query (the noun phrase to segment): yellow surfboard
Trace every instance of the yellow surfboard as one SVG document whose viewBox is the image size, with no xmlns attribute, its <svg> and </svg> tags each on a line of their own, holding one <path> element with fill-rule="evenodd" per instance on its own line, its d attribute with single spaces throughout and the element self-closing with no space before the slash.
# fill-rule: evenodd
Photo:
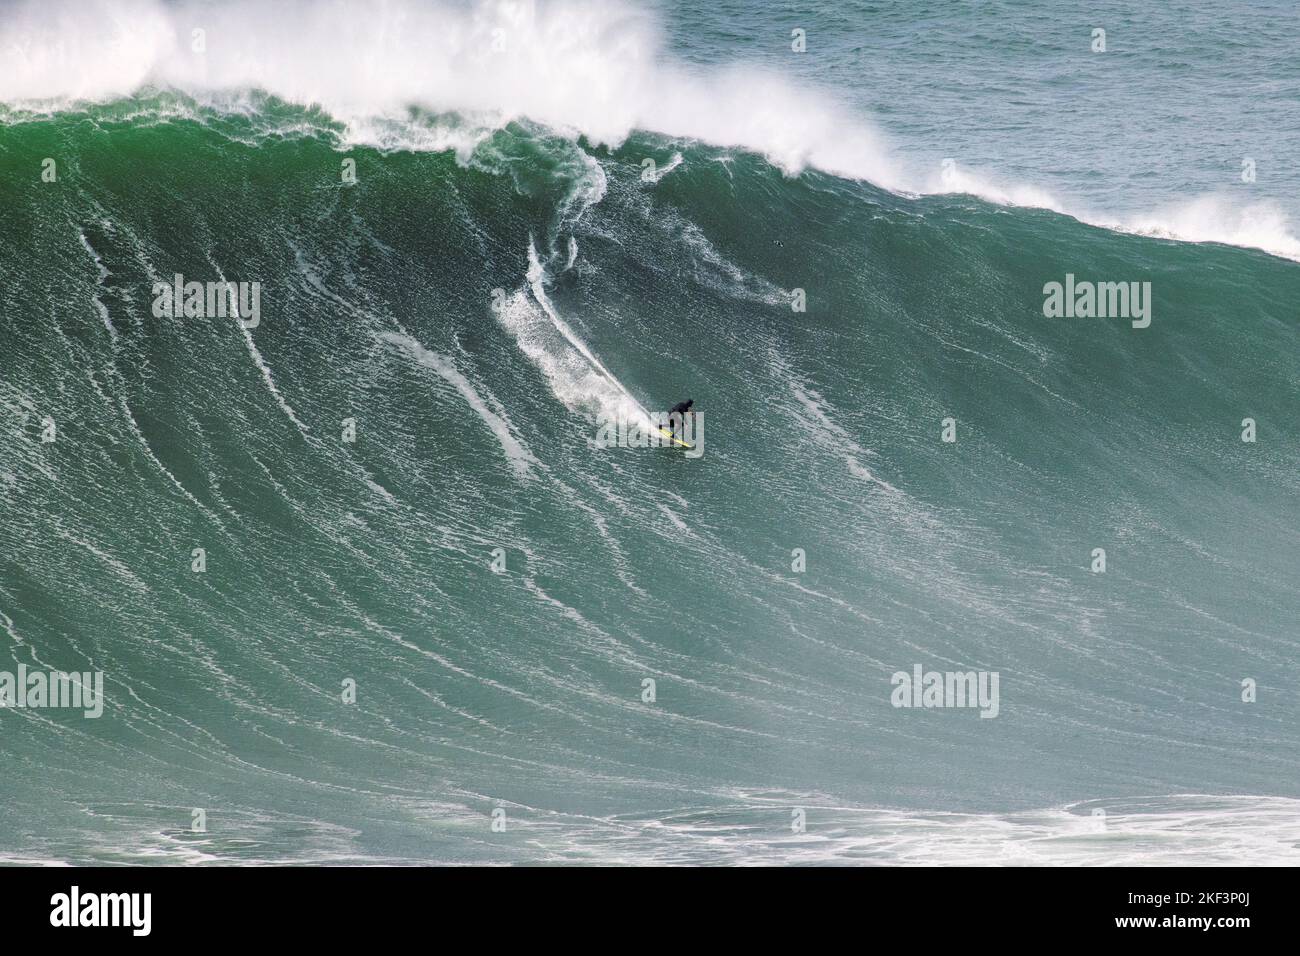
<svg viewBox="0 0 1300 956">
<path fill-rule="evenodd" d="M 667 429 L 659 428 L 658 431 L 666 438 L 670 439 L 675 446 L 691 450 L 695 449 L 693 445 L 677 437 Z"/>
</svg>

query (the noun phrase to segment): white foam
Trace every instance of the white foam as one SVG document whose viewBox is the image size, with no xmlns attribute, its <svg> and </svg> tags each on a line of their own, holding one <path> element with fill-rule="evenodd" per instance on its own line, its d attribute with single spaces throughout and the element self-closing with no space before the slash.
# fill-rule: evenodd
<svg viewBox="0 0 1300 956">
<path fill-rule="evenodd" d="M 823 95 L 807 91 L 753 67 L 727 67 L 708 73 L 690 71 L 668 59 L 654 17 L 621 0 L 481 0 L 470 4 L 451 0 L 336 0 L 332 2 L 236 0 L 219 5 L 201 0 L 171 5 L 155 0 L 21 0 L 0 14 L 0 100 L 13 106 L 117 99 L 150 87 L 175 88 L 213 105 L 229 107 L 241 91 L 261 90 L 292 103 L 319 106 L 346 125 L 357 142 L 441 149 L 473 146 L 477 127 L 495 127 L 521 117 L 616 146 L 637 128 L 761 151 L 791 173 L 811 165 L 836 173 L 868 178 L 890 188 L 899 185 L 880 134 Z M 466 129 L 426 131 L 427 142 L 407 141 L 411 107 L 465 117 Z M 194 50 L 194 30 L 203 30 L 204 52 Z"/>
<path fill-rule="evenodd" d="M 97 269 L 97 277 L 96 284 L 99 289 L 103 288 L 104 280 L 109 277 L 111 273 L 104 265 L 102 260 L 90 243 L 83 230 L 78 235 L 83 246 L 93 259 Z M 115 346 L 117 342 L 117 334 L 110 317 L 107 307 L 100 298 L 98 290 L 92 297 L 92 301 L 101 319 L 109 334 L 110 340 Z"/>
<path fill-rule="evenodd" d="M 1047 209 L 1105 229 L 1139 235 L 1193 243 L 1212 242 L 1261 250 L 1280 257 L 1300 261 L 1300 240 L 1294 233 L 1288 216 L 1277 203 L 1269 200 L 1239 201 L 1224 193 L 1211 193 L 1167 203 L 1146 212 L 1118 216 L 1101 212 L 1064 200 L 1048 191 L 1027 183 L 1007 184 L 993 175 L 951 165 L 923 179 L 916 192 L 926 194 L 969 194 L 999 205 Z"/>
<path fill-rule="evenodd" d="M 379 334 L 381 339 L 404 350 L 420 364 L 431 369 L 457 390 L 473 410 L 490 429 L 501 445 L 511 466 L 519 477 L 529 475 L 530 466 L 538 464 L 537 460 L 515 435 L 511 424 L 492 410 L 469 381 L 458 371 L 450 358 L 427 349 L 408 336 L 389 332 Z"/>
<path fill-rule="evenodd" d="M 148 586 L 125 565 L 114 557 L 88 541 L 59 528 L 56 533 L 57 537 L 70 541 L 84 548 L 98 559 L 111 570 L 125 580 L 126 584 L 139 592 L 148 592 Z"/>
<path fill-rule="evenodd" d="M 849 472 L 859 479 L 873 483 L 890 492 L 898 493 L 898 489 L 877 477 L 858 460 L 875 454 L 853 440 L 847 431 L 830 419 L 824 400 L 819 393 L 800 384 L 790 372 L 787 365 L 778 358 L 778 364 L 789 383 L 793 396 L 805 412 L 802 420 L 815 429 L 814 435 L 820 436 L 822 444 L 839 451 L 843 456 Z"/>
<path fill-rule="evenodd" d="M 908 193 L 966 192 L 997 203 L 1052 209 L 1107 228 L 1196 242 L 1212 241 L 1258 248 L 1300 260 L 1300 241 L 1276 205 L 1202 198 L 1128 219 L 1088 213 L 1031 184 L 1002 184 L 997 177 L 959 168 L 918 174 L 899 159 L 875 126 L 825 92 L 748 64 L 692 69 L 670 57 L 654 17 L 623 0 L 428 0 L 303 0 L 164 3 L 160 0 L 19 0 L 0 11 L 0 103 L 43 111 L 80 101 L 114 100 L 150 87 L 174 88 L 218 109 L 247 108 L 249 90 L 260 90 L 295 104 L 319 107 L 344 126 L 344 141 L 386 149 L 453 150 L 464 162 L 489 131 L 522 117 L 599 144 L 617 145 L 638 129 L 758 152 L 791 174 L 809 167 Z M 203 30 L 204 51 L 195 51 L 195 30 Z"/>
<path fill-rule="evenodd" d="M 520 348 L 545 376 L 554 395 L 569 409 L 601 415 L 612 421 L 628 421 L 648 430 L 653 424 L 649 414 L 637 400 L 599 360 L 554 307 L 546 291 L 547 274 L 538 257 L 535 245 L 529 238 L 527 285 L 503 300 L 495 310 L 498 321 L 512 334 Z"/>
<path fill-rule="evenodd" d="M 818 795 L 773 793 L 750 796 L 743 803 L 714 810 L 689 808 L 652 819 L 620 818 L 589 819 L 542 844 L 563 856 L 603 863 L 792 864 L 818 865 L 1001 866 L 1294 866 L 1300 859 L 1300 801 L 1277 797 L 1180 795 L 1119 801 L 1099 801 L 1014 813 L 976 813 L 858 808 L 828 805 Z M 808 831 L 791 835 L 788 822 L 791 807 L 806 809 Z"/>
<path fill-rule="evenodd" d="M 661 167 L 649 168 L 642 169 L 641 180 L 652 184 L 656 184 L 661 180 L 669 173 L 682 164 L 683 160 L 683 155 L 679 152 L 674 153 L 669 162 Z"/>
<path fill-rule="evenodd" d="M 1065 212 L 1063 204 L 1049 192 L 1025 183 L 1009 184 L 1000 182 L 994 177 L 962 166 L 946 159 L 943 166 L 923 178 L 916 191 L 925 194 L 965 194 L 974 195 L 996 204 L 1048 209 L 1058 212 Z"/>
<path fill-rule="evenodd" d="M 1224 194 L 1208 194 L 1182 202 L 1170 204 L 1146 214 L 1126 218 L 1119 221 L 1084 219 L 1094 224 L 1142 235 L 1193 242 L 1216 242 L 1262 250 L 1277 256 L 1300 261 L 1300 239 L 1292 233 L 1288 215 L 1275 203 L 1267 200 L 1240 204 Z"/>
<path fill-rule="evenodd" d="M 255 366 L 259 371 L 268 389 L 279 407 L 291 421 L 302 433 L 306 434 L 308 430 L 280 392 L 272 376 L 270 368 L 257 348 L 250 330 L 243 322 L 237 320 L 251 358 Z"/>
</svg>

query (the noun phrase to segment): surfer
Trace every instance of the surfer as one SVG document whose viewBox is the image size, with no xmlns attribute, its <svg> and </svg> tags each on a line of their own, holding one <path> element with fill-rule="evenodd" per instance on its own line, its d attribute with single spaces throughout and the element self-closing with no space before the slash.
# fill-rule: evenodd
<svg viewBox="0 0 1300 956">
<path fill-rule="evenodd" d="M 680 402 L 671 409 L 668 414 L 668 419 L 671 432 L 675 435 L 677 431 L 681 426 L 685 415 L 690 413 L 691 406 L 694 404 L 693 399 L 688 399 L 684 402 Z"/>
</svg>

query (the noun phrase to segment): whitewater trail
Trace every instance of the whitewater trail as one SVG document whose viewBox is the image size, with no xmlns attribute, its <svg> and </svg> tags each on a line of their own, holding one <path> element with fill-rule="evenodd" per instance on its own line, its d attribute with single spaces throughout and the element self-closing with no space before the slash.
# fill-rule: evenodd
<svg viewBox="0 0 1300 956">
<path fill-rule="evenodd" d="M 92 302 L 103 324 L 108 332 L 111 344 L 116 347 L 118 340 L 118 334 L 112 322 L 107 307 L 100 298 L 100 293 L 104 287 L 104 282 L 111 274 L 104 264 L 101 258 L 92 246 L 83 229 L 79 233 L 79 238 L 82 245 L 94 261 L 97 271 L 96 285 L 97 291 L 92 297 Z"/>
<path fill-rule="evenodd" d="M 207 261 L 215 270 L 229 297 L 228 313 L 235 317 L 235 323 L 240 330 L 253 364 L 258 370 L 268 390 L 280 409 L 304 437 L 308 436 L 309 430 L 286 400 L 275 383 L 271 370 L 257 346 L 249 326 L 240 316 L 238 299 L 234 290 L 227 281 L 225 274 L 209 256 Z"/>
<path fill-rule="evenodd" d="M 379 333 L 380 339 L 403 350 L 419 364 L 432 370 L 456 390 L 495 436 L 517 476 L 523 478 L 528 476 L 532 467 L 540 463 L 515 434 L 514 426 L 491 409 L 488 404 L 448 357 L 426 349 L 409 336 L 389 332 Z"/>
<path fill-rule="evenodd" d="M 511 334 L 522 351 L 545 376 L 555 397 L 571 410 L 595 411 L 611 419 L 628 419 L 646 430 L 654 426 L 648 411 L 596 356 L 561 316 L 544 289 L 548 276 L 538 257 L 534 241 L 530 236 L 526 285 L 494 304 L 493 311 L 501 325 Z"/>
</svg>

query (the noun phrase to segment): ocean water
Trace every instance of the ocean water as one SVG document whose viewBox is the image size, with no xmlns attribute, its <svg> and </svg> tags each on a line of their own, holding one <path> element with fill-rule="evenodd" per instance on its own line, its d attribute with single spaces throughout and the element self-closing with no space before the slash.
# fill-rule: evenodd
<svg viewBox="0 0 1300 956">
<path fill-rule="evenodd" d="M 1300 71 L 1293 4 L 843 3 L 171 2 L 7 3 L 0 14 L 0 673 L 102 673 L 102 715 L 68 707 L 0 707 L 0 861 L 175 863 L 1276 864 L 1300 861 L 1300 519 L 1297 184 Z M 704 412 L 701 454 L 596 443 L 601 421 L 665 409 L 689 395 Z M 155 284 L 186 280 L 260 283 L 258 322 L 155 314 Z M 1150 283 L 1148 319 L 1045 317 L 1045 285 L 1078 281 Z M 996 675 L 997 698 L 983 707 L 899 707 L 894 676 L 916 669 Z"/>
</svg>

